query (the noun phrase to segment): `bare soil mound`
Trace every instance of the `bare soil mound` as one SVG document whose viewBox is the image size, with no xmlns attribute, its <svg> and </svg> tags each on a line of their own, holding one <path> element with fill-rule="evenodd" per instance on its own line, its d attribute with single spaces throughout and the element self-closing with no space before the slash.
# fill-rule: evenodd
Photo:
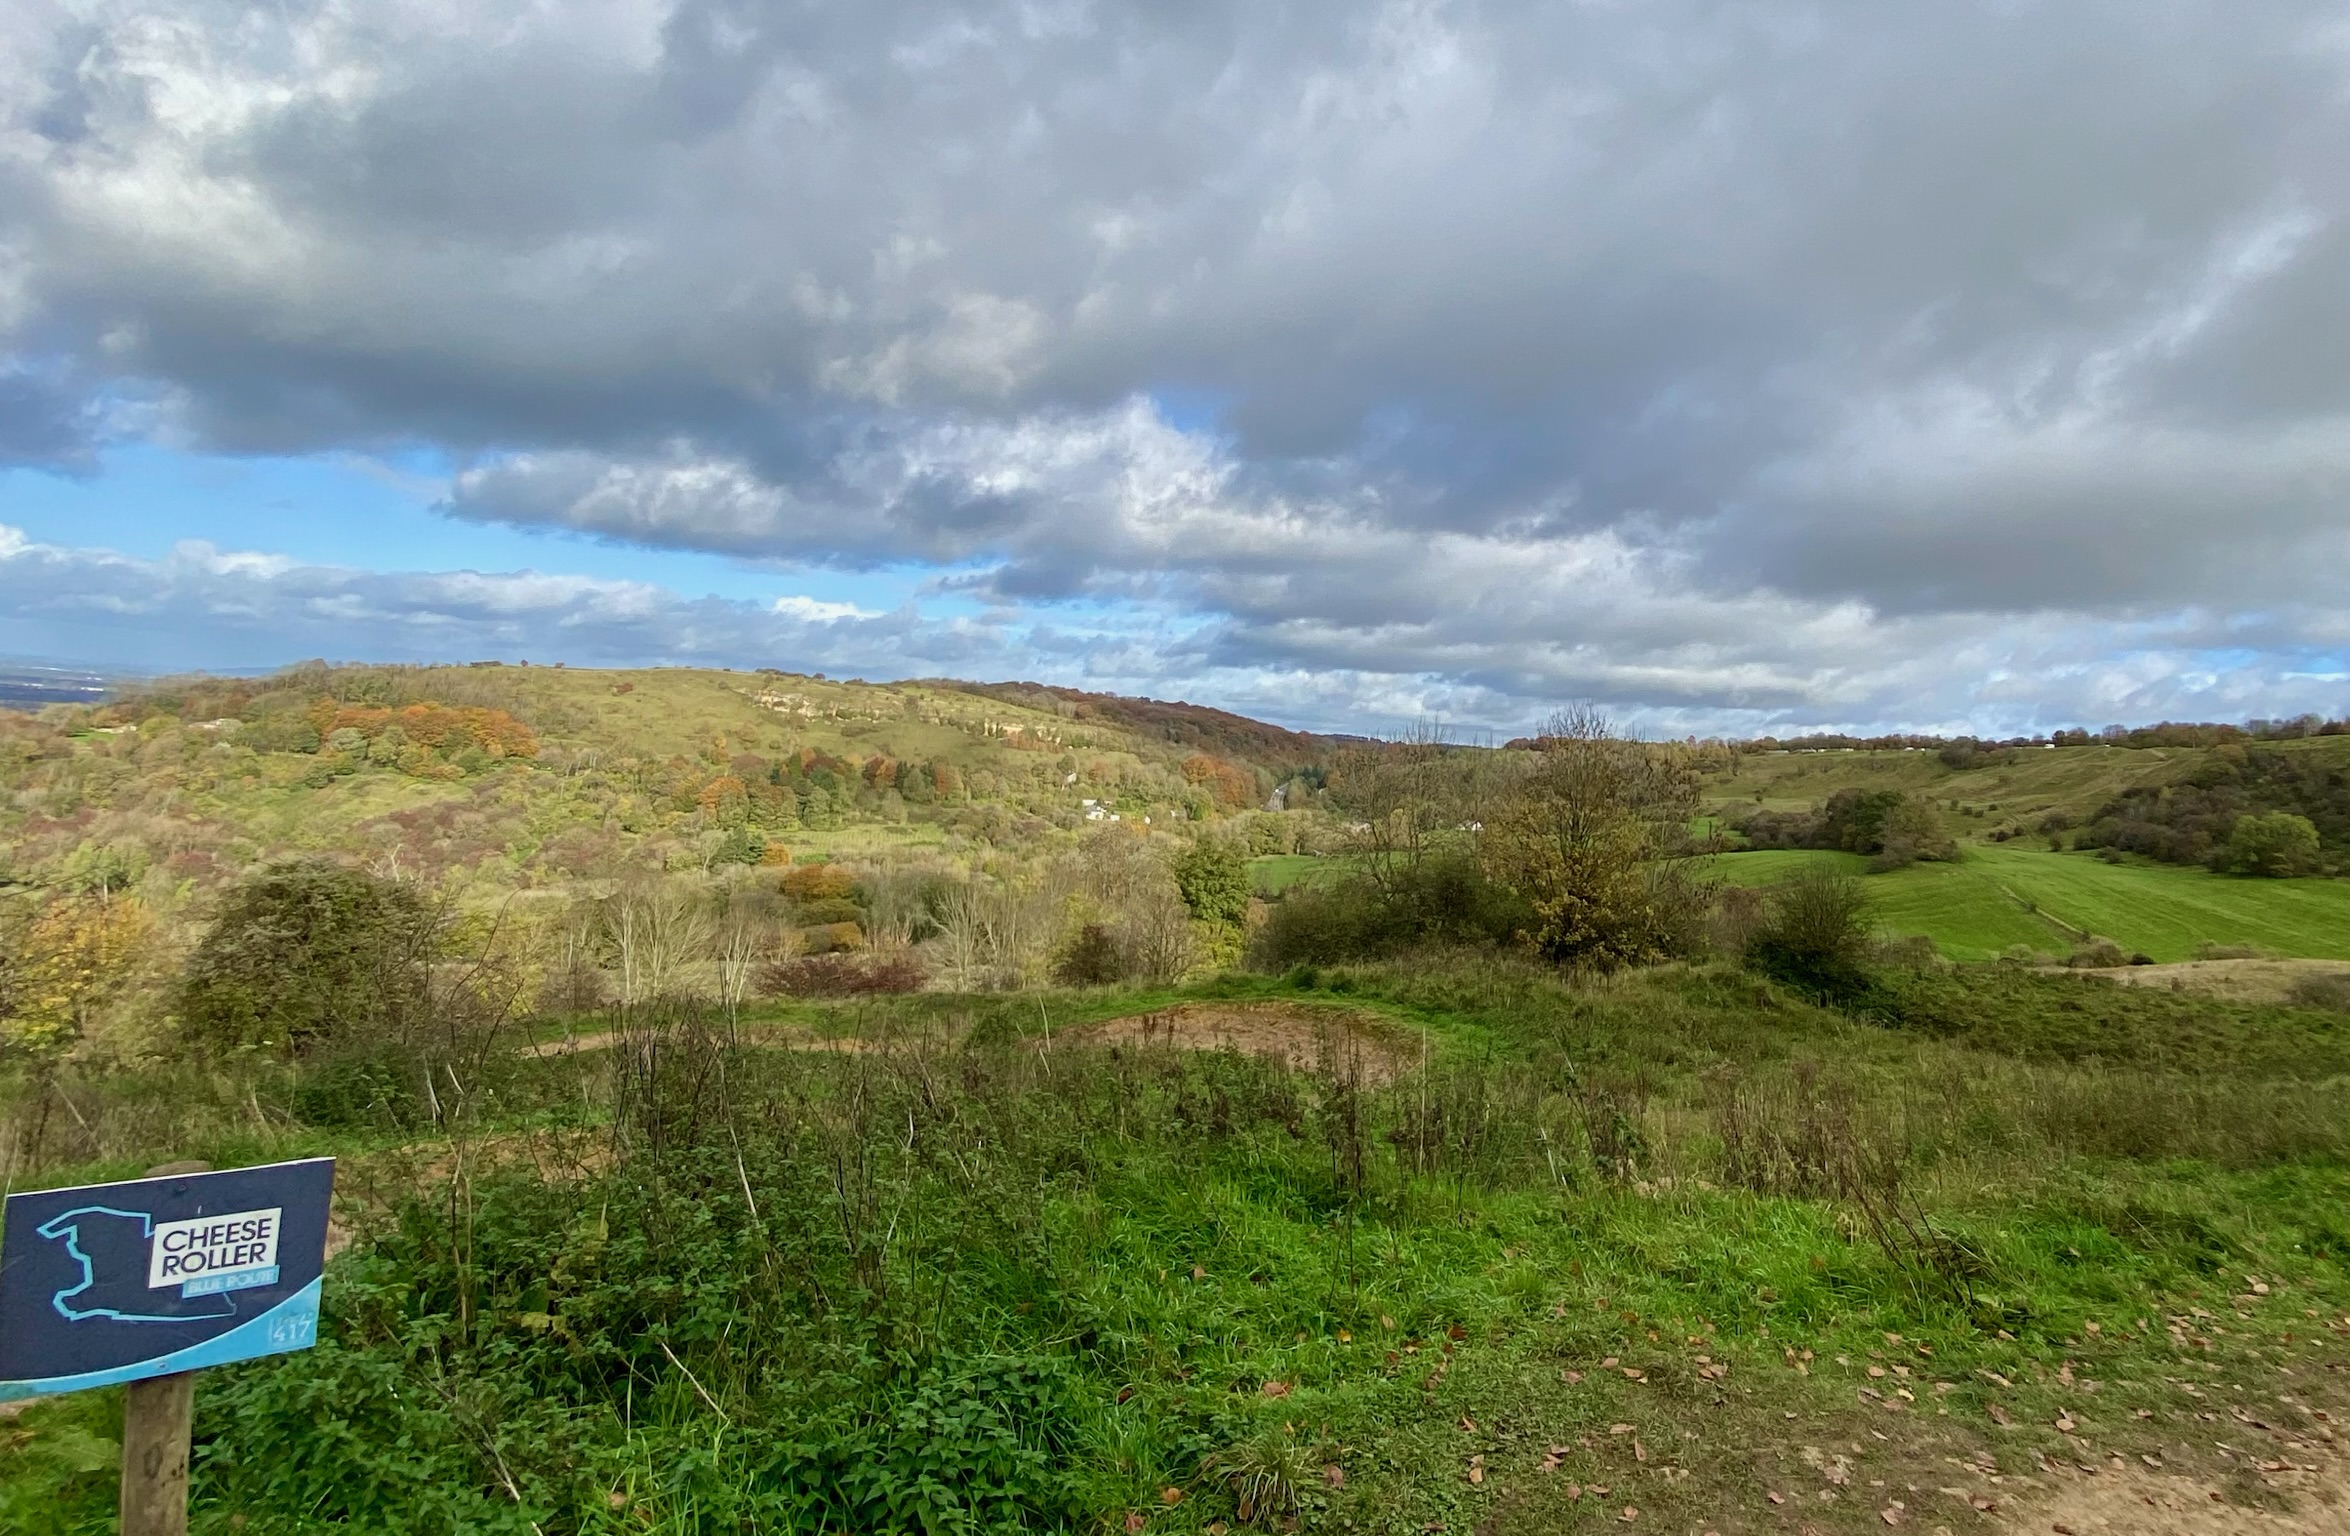
<svg viewBox="0 0 2350 1536">
<path fill-rule="evenodd" d="M 1418 1061 L 1419 1044 L 1379 1017 L 1359 1011 L 1289 1002 L 1190 1003 L 1080 1027 L 1059 1036 L 1063 1043 L 1102 1046 L 1132 1046 L 1205 1051 L 1229 1050 L 1276 1060 L 1293 1069 L 1356 1074 L 1366 1087 L 1392 1082 Z"/>
<path fill-rule="evenodd" d="M 2199 961 L 2089 970 L 2081 973 L 2106 978 L 2123 985 L 2159 988 L 2246 1004 L 2274 1004 L 2286 1002 L 2293 987 L 2304 978 L 2319 975 L 2350 976 L 2350 961 L 2315 959 L 2276 959 L 2256 958 Z"/>
</svg>

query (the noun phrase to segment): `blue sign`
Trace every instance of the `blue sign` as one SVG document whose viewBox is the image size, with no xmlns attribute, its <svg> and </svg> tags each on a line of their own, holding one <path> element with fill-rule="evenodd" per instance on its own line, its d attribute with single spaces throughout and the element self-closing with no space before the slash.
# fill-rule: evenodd
<svg viewBox="0 0 2350 1536">
<path fill-rule="evenodd" d="M 314 1159 L 238 1170 L 174 1175 L 8 1196 L 0 1239 L 0 1401 L 99 1387 L 308 1347 L 315 1341 L 334 1160 Z"/>
</svg>

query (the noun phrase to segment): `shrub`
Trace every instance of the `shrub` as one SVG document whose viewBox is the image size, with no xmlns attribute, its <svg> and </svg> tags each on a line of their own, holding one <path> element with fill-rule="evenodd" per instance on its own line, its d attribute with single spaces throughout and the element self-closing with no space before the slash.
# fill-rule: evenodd
<svg viewBox="0 0 2350 1536">
<path fill-rule="evenodd" d="M 2131 963 L 2129 954 L 2113 939 L 2093 935 L 2076 947 L 2065 963 L 2069 967 L 2079 969 L 2105 969 L 2121 967 Z"/>
<path fill-rule="evenodd" d="M 332 1037 L 403 1038 L 423 1024 L 430 1012 L 429 968 L 438 949 L 438 917 L 414 887 L 336 865 L 314 862 L 276 866 L 249 877 L 230 892 L 191 958 L 178 995 L 179 1011 L 190 1039 L 215 1049 L 260 1048 L 282 1055 L 301 1055 Z"/>
<path fill-rule="evenodd" d="M 1103 923 L 1087 923 L 1078 929 L 1055 962 L 1053 969 L 1054 980 L 1065 986 L 1090 986 L 1111 984 L 1126 979 L 1129 973 L 1128 959 L 1115 934 Z"/>
<path fill-rule="evenodd" d="M 779 886 L 781 893 L 795 901 L 806 903 L 853 900 L 856 890 L 854 878 L 846 868 L 832 864 L 811 864 L 793 867 L 781 876 Z"/>
<path fill-rule="evenodd" d="M 2300 1006 L 2326 1009 L 2341 1012 L 2350 1012 L 2350 972 L 2324 972 L 2301 977 L 2295 981 L 2288 994 L 2291 1002 Z"/>
<path fill-rule="evenodd" d="M 1477 860 L 1464 853 L 1432 855 L 1398 867 L 1383 882 L 1363 873 L 1338 881 L 1297 884 L 1271 906 L 1265 922 L 1252 937 L 1250 960 L 1261 969 L 1280 971 L 1301 964 L 1319 964 L 1389 955 L 1426 945 L 1449 944 L 1490 947 L 1510 943 L 1534 921 L 1531 908 L 1512 891 L 1488 878 Z"/>
<path fill-rule="evenodd" d="M 1747 965 L 1771 978 L 1830 1000 L 1848 1001 L 1866 993 L 1870 982 L 1863 965 L 1869 938 L 1869 904 L 1866 890 L 1856 877 L 1816 866 L 1802 870 L 1767 891 L 1765 919 L 1746 949 Z"/>
<path fill-rule="evenodd" d="M 1176 861 L 1172 869 L 1183 899 L 1192 916 L 1203 921 L 1237 926 L 1245 920 L 1251 892 L 1245 862 L 1237 849 L 1220 839 L 1202 837 Z"/>
<path fill-rule="evenodd" d="M 807 998 L 920 992 L 929 979 L 920 961 L 910 954 L 877 955 L 836 952 L 775 961 L 760 969 L 757 986 L 764 995 Z"/>
<path fill-rule="evenodd" d="M 2250 814 L 2238 817 L 2221 852 L 2214 857 L 2216 866 L 2236 874 L 2283 879 L 2313 873 L 2320 863 L 2320 839 L 2315 825 L 2307 818 L 2287 811 L 2264 814 Z"/>
</svg>

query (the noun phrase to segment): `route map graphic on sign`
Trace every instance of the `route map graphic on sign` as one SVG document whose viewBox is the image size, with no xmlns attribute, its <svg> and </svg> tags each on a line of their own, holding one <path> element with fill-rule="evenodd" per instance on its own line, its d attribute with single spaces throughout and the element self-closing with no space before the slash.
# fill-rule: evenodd
<svg viewBox="0 0 2350 1536">
<path fill-rule="evenodd" d="M 298 1348 L 314 1343 L 333 1170 L 331 1158 L 246 1169 L 178 1175 L 8 1197 L 0 1245 L 0 1400 L 127 1381 Z"/>
</svg>

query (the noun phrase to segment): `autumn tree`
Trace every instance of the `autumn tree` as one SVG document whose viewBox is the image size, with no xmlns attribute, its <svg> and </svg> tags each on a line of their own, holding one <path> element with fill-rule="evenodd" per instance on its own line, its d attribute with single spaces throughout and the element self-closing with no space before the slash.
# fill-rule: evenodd
<svg viewBox="0 0 2350 1536">
<path fill-rule="evenodd" d="M 1594 712 L 1574 711 L 1555 717 L 1532 745 L 1523 777 L 1500 798 L 1484 823 L 1478 852 L 1491 878 L 1522 896 L 1535 916 L 1524 941 L 1556 963 L 1604 968 L 1653 961 L 1680 950 L 1703 902 L 1686 863 L 1697 850 L 1688 829 L 1698 807 L 1699 776 L 1685 748 L 1624 739 Z"/>
<path fill-rule="evenodd" d="M 86 1035 L 94 1017 L 126 984 L 153 928 L 146 910 L 134 897 L 96 893 L 65 895 L 49 901 L 14 933 L 0 957 L 0 1036 L 11 1048 L 41 1056 L 56 1055 Z"/>
</svg>

